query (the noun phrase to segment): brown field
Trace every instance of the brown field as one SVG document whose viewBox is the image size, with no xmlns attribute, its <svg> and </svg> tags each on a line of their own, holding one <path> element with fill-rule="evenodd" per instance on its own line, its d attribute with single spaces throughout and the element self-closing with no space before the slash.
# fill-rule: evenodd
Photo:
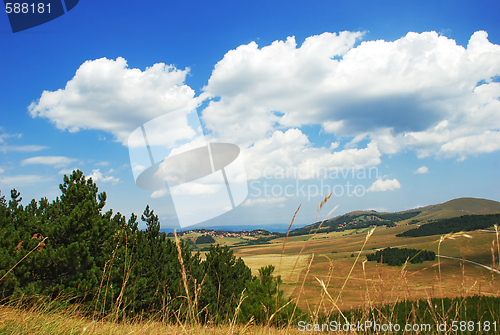
<svg viewBox="0 0 500 335">
<path fill-rule="evenodd" d="M 174 323 L 146 320 L 129 321 L 125 322 L 101 321 L 92 320 L 79 316 L 77 311 L 70 310 L 50 313 L 34 308 L 27 309 L 4 306 L 0 305 L 0 334 L 58 335 L 79 334 L 107 335 L 118 334 L 138 334 L 147 335 L 170 334 L 210 335 L 221 334 L 237 334 L 278 335 L 301 334 L 305 333 L 297 330 L 296 325 L 279 329 L 272 327 L 249 325 L 229 324 L 217 326 L 211 326 L 196 324 L 192 325 L 173 322 Z"/>
<path fill-rule="evenodd" d="M 276 267 L 275 274 L 283 276 L 285 294 L 294 298 L 300 307 L 315 321 L 323 311 L 328 315 L 339 310 L 377 305 L 408 299 L 435 297 L 451 297 L 478 294 L 499 296 L 500 290 L 497 285 L 500 275 L 482 267 L 460 260 L 465 258 L 488 266 L 492 265 L 491 242 L 497 238 L 495 232 L 481 231 L 470 232 L 467 236 L 457 234 L 440 242 L 440 236 L 412 238 L 399 238 L 394 235 L 412 227 L 406 226 L 394 228 L 378 227 L 367 240 L 368 228 L 341 232 L 293 237 L 284 242 L 284 238 L 276 239 L 269 244 L 234 248 L 235 254 L 243 259 L 256 276 L 260 267 L 271 264 Z M 88 319 L 81 316 L 77 308 L 53 312 L 38 307 L 14 306 L 0 306 L 0 334 L 7 334 L 204 334 L 302 334 L 295 323 L 281 329 L 251 324 L 243 325 L 229 322 L 219 326 L 137 319 L 120 322 Z M 399 267 L 394 267 L 366 261 L 365 253 L 388 246 L 395 247 L 405 247 L 438 251 L 444 256 L 456 257 L 460 259 L 444 259 Z M 498 261 L 498 250 L 495 245 L 495 256 Z M 231 238 L 226 244 L 235 243 Z M 344 335 L 348 332 L 337 332 Z"/>
<path fill-rule="evenodd" d="M 281 275 L 282 278 L 292 282 L 298 281 L 301 271 L 305 269 L 308 266 L 310 255 L 303 255 L 299 257 L 298 255 L 291 255 L 271 254 L 265 254 L 267 255 L 242 257 L 246 265 L 250 267 L 253 275 L 258 275 L 258 269 L 264 266 L 271 265 L 275 266 L 274 275 Z M 292 270 L 296 262 L 297 264 L 292 275 Z"/>
<path fill-rule="evenodd" d="M 336 310 L 331 300 L 336 302 L 340 309 L 347 309 L 377 304 L 389 303 L 405 299 L 415 299 L 433 297 L 452 297 L 478 294 L 495 295 L 500 294 L 500 287 L 494 284 L 500 280 L 500 275 L 480 266 L 462 261 L 462 258 L 492 267 L 491 241 L 496 240 L 496 233 L 481 231 L 468 232 L 469 238 L 461 235 L 439 242 L 441 236 L 432 236 L 413 238 L 401 238 L 394 235 L 414 227 L 408 225 L 394 228 L 378 227 L 367 241 L 361 254 L 353 268 L 357 255 L 363 246 L 369 229 L 363 229 L 303 236 L 290 237 L 285 244 L 282 258 L 283 238 L 273 240 L 271 244 L 234 248 L 235 254 L 243 259 L 255 275 L 259 267 L 271 264 L 276 267 L 276 274 L 281 275 L 285 285 L 285 293 L 298 300 L 299 307 L 311 312 Z M 394 267 L 366 261 L 365 253 L 390 246 L 394 247 L 423 249 L 438 252 L 438 247 L 442 256 L 456 257 L 461 259 L 444 259 L 409 265 L 403 267 Z M 318 279 L 323 281 L 330 297 L 325 292 Z M 499 257 L 497 248 L 495 245 L 495 259 Z"/>
</svg>

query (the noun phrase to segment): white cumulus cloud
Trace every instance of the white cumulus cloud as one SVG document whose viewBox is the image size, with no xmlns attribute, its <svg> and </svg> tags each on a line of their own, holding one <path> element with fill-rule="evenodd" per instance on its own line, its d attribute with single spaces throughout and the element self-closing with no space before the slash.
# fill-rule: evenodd
<svg viewBox="0 0 500 335">
<path fill-rule="evenodd" d="M 105 182 L 110 182 L 114 185 L 118 183 L 119 183 L 120 179 L 111 175 L 105 176 L 101 173 L 99 169 L 95 169 L 97 170 L 93 170 L 93 173 L 87 178 L 93 178 L 91 179 L 95 182 L 102 182 L 107 183 Z"/>
<path fill-rule="evenodd" d="M 498 137 L 500 126 L 500 84 L 492 80 L 500 74 L 500 46 L 488 41 L 486 32 L 478 31 L 472 35 L 466 49 L 453 40 L 434 32 L 410 33 L 395 41 L 365 41 L 355 45 L 364 35 L 359 32 L 326 33 L 309 37 L 299 46 L 293 36 L 260 48 L 254 41 L 228 52 L 216 66 L 204 90 L 207 97 L 216 97 L 203 112 L 204 122 L 217 139 L 247 146 L 269 138 L 278 130 L 318 124 L 337 138 L 363 138 L 373 140 L 382 154 L 393 154 L 407 149 L 414 150 L 420 158 L 431 155 L 452 157 L 499 150 L 498 141 L 488 142 Z M 467 145 L 469 139 L 479 146 Z M 359 141 L 355 140 L 350 144 L 355 146 Z"/>
<path fill-rule="evenodd" d="M 500 150 L 500 131 L 485 131 L 484 133 L 475 135 L 460 137 L 453 140 L 442 145 L 439 152 L 445 156 L 459 156 L 459 160 L 463 160 L 469 154 L 487 153 Z"/>
<path fill-rule="evenodd" d="M 367 144 L 366 148 L 357 148 L 335 151 L 336 147 L 334 144 L 329 148 L 323 147 L 317 148 L 313 147 L 308 138 L 300 129 L 290 129 L 285 132 L 278 130 L 273 133 L 270 137 L 257 142 L 251 147 L 244 151 L 244 157 L 249 167 L 248 172 L 248 179 L 257 179 L 263 177 L 272 177 L 281 178 L 282 173 L 293 170 L 297 172 L 291 177 L 302 179 L 308 179 L 317 178 L 323 171 L 331 171 L 337 169 L 357 169 L 370 166 L 379 165 L 381 154 L 377 147 L 377 144 L 373 141 Z"/>
<path fill-rule="evenodd" d="M 68 81 L 65 88 L 53 92 L 44 91 L 38 101 L 32 103 L 29 107 L 29 111 L 32 117 L 44 117 L 55 123 L 57 128 L 74 132 L 84 129 L 95 129 L 112 133 L 118 141 L 125 144 L 129 134 L 136 128 L 156 117 L 175 110 L 189 106 L 195 107 L 194 90 L 183 83 L 190 69 L 180 70 L 162 63 L 155 64 L 143 71 L 139 69 L 129 69 L 125 59 L 119 57 L 115 60 L 103 58 L 95 60 L 90 60 L 81 65 L 72 79 Z"/>
<path fill-rule="evenodd" d="M 401 188 L 401 186 L 397 179 L 388 179 L 384 180 L 380 178 L 372 184 L 367 190 L 367 192 L 379 192 L 390 191 Z"/>
<path fill-rule="evenodd" d="M 84 62 L 65 87 L 53 92 L 44 91 L 39 100 L 28 106 L 32 116 L 49 118 L 59 129 L 74 131 L 82 129 L 96 129 L 112 133 L 119 142 L 125 143 L 130 132 L 146 122 L 179 108 L 194 107 L 202 101 L 208 102 L 201 115 L 212 141 L 238 144 L 242 149 L 248 171 L 251 164 L 258 171 L 265 169 L 272 173 L 284 168 L 302 169 L 312 172 L 311 168 L 360 168 L 380 164 L 382 155 L 412 150 L 419 158 L 431 156 L 463 160 L 468 156 L 500 150 L 500 84 L 497 79 L 500 74 L 500 46 L 489 42 L 486 31 L 474 32 L 466 47 L 456 44 L 455 40 L 434 32 L 410 32 L 395 41 L 373 40 L 362 41 L 364 32 L 345 32 L 309 36 L 300 45 L 293 36 L 264 46 L 252 42 L 227 52 L 215 66 L 201 95 L 197 98 L 193 89 L 184 83 L 189 69 L 182 70 L 160 63 L 145 69 L 129 69 L 124 58 L 113 60 L 105 58 Z M 320 125 L 322 134 L 331 137 L 323 146 L 311 143 L 305 126 Z M 197 129 L 188 129 L 187 119 L 177 119 L 175 129 L 193 140 Z M 177 133 L 162 132 L 161 142 L 167 135 L 177 137 Z M 304 173 L 304 179 L 312 178 L 312 174 Z"/>
<path fill-rule="evenodd" d="M 165 189 L 162 189 L 155 191 L 151 194 L 151 198 L 160 198 L 165 196 L 169 193 L 167 188 L 163 188 Z"/>
<path fill-rule="evenodd" d="M 429 169 L 425 166 L 423 166 L 419 168 L 414 172 L 417 174 L 424 174 L 429 172 Z"/>
</svg>

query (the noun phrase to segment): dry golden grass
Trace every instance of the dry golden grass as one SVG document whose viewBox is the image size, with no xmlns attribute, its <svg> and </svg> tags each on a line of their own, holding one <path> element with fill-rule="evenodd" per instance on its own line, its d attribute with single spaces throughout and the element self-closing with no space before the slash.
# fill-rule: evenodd
<svg viewBox="0 0 500 335">
<path fill-rule="evenodd" d="M 299 331 L 295 327 L 291 327 L 280 329 L 269 327 L 249 325 L 232 325 L 212 326 L 176 324 L 169 324 L 153 321 L 137 321 L 121 322 L 95 321 L 80 317 L 76 311 L 70 311 L 54 313 L 48 313 L 35 309 L 24 310 L 26 309 L 4 306 L 0 306 L 0 334 L 16 334 L 43 335 L 94 334 L 98 335 L 125 334 L 142 334 L 147 335 L 170 334 L 194 334 L 198 335 L 221 334 L 251 334 L 264 335 L 299 334 L 304 333 Z"/>
<path fill-rule="evenodd" d="M 299 257 L 299 255 L 288 255 L 281 257 L 281 254 L 266 254 L 261 256 L 250 256 L 242 257 L 246 265 L 250 267 L 252 271 L 252 275 L 257 275 L 260 268 L 269 265 L 274 265 L 275 267 L 274 275 L 281 275 L 282 278 L 292 282 L 298 281 L 301 271 L 305 269 L 308 264 L 309 255 L 303 255 Z M 293 267 L 298 258 L 298 262 L 294 272 L 292 273 Z"/>
<path fill-rule="evenodd" d="M 394 235 L 413 227 L 405 226 L 394 228 L 362 229 L 331 233 L 320 233 L 304 236 L 280 238 L 269 244 L 234 248 L 235 254 L 243 259 L 255 275 L 260 267 L 273 264 L 277 275 L 282 275 L 286 295 L 294 297 L 295 301 L 307 314 L 311 322 L 318 321 L 321 315 L 328 317 L 335 313 L 354 308 L 371 308 L 379 305 L 406 300 L 467 296 L 474 294 L 500 296 L 500 288 L 497 284 L 500 275 L 493 271 L 464 261 L 472 260 L 488 266 L 499 267 L 494 260 L 496 251 L 500 260 L 500 249 L 498 231 L 492 232 L 477 231 L 466 234 L 454 234 L 441 237 L 433 236 L 414 238 L 398 238 Z M 183 282 L 193 317 L 184 323 L 166 323 L 153 320 L 126 320 L 122 322 L 98 321 L 82 317 L 76 307 L 54 312 L 39 307 L 25 308 L 17 306 L 0 306 L 0 334 L 272 334 L 303 334 L 294 323 L 282 329 L 250 324 L 240 326 L 231 320 L 220 326 L 201 325 L 196 318 L 196 296 L 190 297 L 187 287 L 187 279 L 183 268 Z M 364 255 L 369 252 L 391 246 L 432 250 L 443 256 L 457 257 L 458 259 L 439 258 L 435 261 L 394 267 L 366 261 Z M 327 196 L 318 210 L 327 202 Z M 238 312 L 236 308 L 234 321 Z M 179 242 L 176 236 L 177 247 Z"/>
<path fill-rule="evenodd" d="M 500 292 L 494 282 L 499 279 L 489 271 L 467 263 L 462 266 L 461 261 L 445 259 L 440 260 L 441 280 L 439 278 L 437 261 L 420 264 L 409 264 L 401 268 L 364 261 L 362 255 L 355 264 L 355 257 L 346 256 L 349 248 L 345 246 L 346 250 L 333 254 L 303 254 L 295 265 L 295 256 L 285 255 L 282 259 L 280 254 L 247 257 L 252 268 L 269 263 L 279 265 L 281 260 L 281 273 L 287 281 L 286 271 L 298 271 L 301 275 L 292 277 L 290 286 L 292 295 L 298 298 L 298 303 L 314 321 L 323 312 L 329 313 L 360 307 L 369 307 L 409 299 L 436 297 L 446 297 L 481 294 L 498 296 Z M 219 326 L 207 326 L 199 324 L 168 324 L 151 320 L 130 320 L 123 322 L 113 322 L 90 320 L 80 316 L 76 308 L 54 313 L 35 308 L 28 309 L 5 306 L 0 306 L 0 333 L 5 334 L 263 334 L 303 334 L 294 323 L 282 329 L 262 326 L 227 324 Z M 445 240 L 441 244 L 441 251 L 445 250 L 458 252 L 463 251 L 462 240 Z M 350 241 L 351 248 L 361 248 L 360 242 L 367 241 L 366 235 Z M 475 232 L 470 234 L 479 241 L 497 236 Z M 324 249 L 323 241 L 317 240 L 318 246 L 311 242 L 311 248 L 315 250 Z M 379 242 L 384 240 L 386 235 L 384 231 L 379 235 Z M 457 243 L 460 247 L 453 247 L 453 243 Z M 419 243 L 427 243 L 420 238 Z M 378 238 L 375 233 L 371 238 Z M 348 334 L 343 331 L 338 334 Z"/>
<path fill-rule="evenodd" d="M 321 298 L 324 290 L 318 279 L 324 282 L 329 294 L 334 298 L 341 292 L 338 305 L 342 310 L 396 302 L 405 299 L 416 299 L 432 297 L 453 297 L 479 294 L 495 296 L 500 295 L 500 287 L 495 284 L 500 278 L 498 274 L 476 265 L 461 260 L 465 255 L 465 259 L 492 266 L 492 241 L 497 238 L 496 233 L 480 231 L 469 232 L 471 239 L 461 236 L 439 242 L 439 236 L 430 236 L 414 238 L 399 238 L 394 235 L 413 227 L 403 226 L 394 228 L 379 227 L 368 240 L 357 264 L 353 267 L 355 257 L 365 241 L 368 229 L 355 230 L 294 237 L 289 237 L 286 242 L 280 273 L 286 285 L 285 293 L 293 297 L 298 297 L 299 306 L 306 311 L 315 311 L 319 309 L 326 312 L 332 310 L 333 306 L 325 297 Z M 459 258 L 455 259 L 441 258 L 441 265 L 436 261 L 419 264 L 409 264 L 403 269 L 366 261 L 363 255 L 376 249 L 390 247 L 425 249 L 436 252 L 440 251 L 441 255 Z M 242 257 L 254 272 L 262 265 L 272 264 L 278 269 L 280 260 L 279 256 L 284 238 L 280 238 L 267 245 L 234 248 L 236 255 Z M 300 256 L 301 262 L 294 269 L 294 260 L 299 254 L 307 242 L 307 247 Z M 309 269 L 307 265 L 313 254 L 315 256 Z M 293 272 L 294 276 L 290 278 L 285 275 Z M 341 289 L 347 277 L 347 284 Z M 441 273 L 441 282 L 439 278 L 439 269 Z"/>
</svg>

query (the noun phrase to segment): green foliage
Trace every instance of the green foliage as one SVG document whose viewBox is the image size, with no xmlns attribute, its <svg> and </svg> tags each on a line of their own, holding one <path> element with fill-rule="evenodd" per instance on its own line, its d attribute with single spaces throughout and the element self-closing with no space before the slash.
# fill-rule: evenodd
<svg viewBox="0 0 500 335">
<path fill-rule="evenodd" d="M 412 229 L 396 235 L 399 237 L 415 237 L 435 235 L 440 235 L 465 231 L 470 231 L 489 228 L 500 221 L 500 214 L 490 214 L 488 215 L 466 215 L 454 218 L 440 220 L 423 225 L 415 229 Z"/>
<path fill-rule="evenodd" d="M 181 239 L 179 246 L 164 233 L 160 232 L 160 220 L 150 207 L 146 207 L 141 217 L 147 229 L 140 230 L 137 216 L 133 213 L 128 220 L 122 215 L 111 211 L 103 212 L 106 201 L 106 193 L 100 192 L 92 179 L 86 179 L 81 171 L 76 170 L 69 176 L 65 176 L 60 186 L 61 196 L 51 203 L 45 198 L 38 201 L 32 200 L 25 208 L 21 204 L 22 197 L 15 189 L 11 191 L 9 202 L 0 193 L 0 287 L 0 299 L 15 301 L 22 297 L 36 301 L 41 298 L 52 301 L 69 296 L 69 302 L 88 307 L 88 311 L 101 316 L 111 315 L 117 318 L 149 315 L 176 322 L 194 317 L 204 321 L 224 322 L 233 318 L 241 300 L 247 295 L 241 308 L 240 320 L 249 320 L 252 316 L 259 322 L 263 322 L 286 303 L 280 289 L 281 279 L 272 276 L 273 267 L 262 268 L 259 277 L 252 277 L 250 269 L 227 247 L 212 244 L 206 256 L 206 261 L 202 261 L 199 253 L 191 253 L 187 243 Z M 274 322 L 282 322 L 290 313 L 291 304 L 274 316 Z"/>
<path fill-rule="evenodd" d="M 389 248 L 391 247 L 380 250 L 375 253 L 366 255 L 368 261 L 377 261 L 378 263 L 382 262 L 387 264 L 391 266 L 400 266 L 404 264 L 408 259 L 413 264 L 417 263 L 421 263 L 428 260 L 435 260 L 435 253 L 431 251 L 413 249 L 403 248 Z"/>
<path fill-rule="evenodd" d="M 206 306 L 206 310 L 214 317 L 215 321 L 219 321 L 226 320 L 232 317 L 237 306 L 242 293 L 244 291 L 246 282 L 251 279 L 251 271 L 245 264 L 242 259 L 234 256 L 233 251 L 226 246 L 222 247 L 218 245 L 211 245 L 206 257 L 204 264 L 205 273 L 207 275 L 203 289 L 203 295 L 201 301 L 200 306 Z"/>
<path fill-rule="evenodd" d="M 254 277 L 246 283 L 245 299 L 241 306 L 241 319 L 247 323 L 253 317 L 256 323 L 265 324 L 271 320 L 272 324 L 279 325 L 286 325 L 292 316 L 296 305 L 290 302 L 290 299 L 285 299 L 282 290 L 279 289 L 282 284 L 280 276 L 274 277 L 273 274 L 275 267 L 271 265 L 259 269 L 259 275 Z M 300 314 L 300 310 L 296 310 L 296 315 Z"/>
<path fill-rule="evenodd" d="M 208 235 L 202 235 L 197 238 L 195 243 L 198 244 L 210 244 L 215 243 L 215 239 L 212 236 Z"/>
<path fill-rule="evenodd" d="M 409 212 L 399 213 L 401 212 L 391 213 L 377 214 L 377 216 L 384 220 L 395 222 L 404 221 L 416 216 L 422 212 L 420 211 L 411 211 L 413 212 Z"/>
<path fill-rule="evenodd" d="M 25 209 L 20 205 L 21 197 L 17 191 L 13 189 L 8 206 L 4 196 L 0 198 L 0 278 L 6 275 L 0 282 L 0 298 L 15 298 L 22 295 L 36 297 L 41 295 L 53 298 L 61 295 L 73 297 L 76 302 L 94 306 L 96 310 L 105 313 L 118 310 L 125 314 L 150 313 L 160 310 L 178 311 L 187 305 L 179 296 L 185 293 L 181 285 L 181 272 L 175 243 L 161 233 L 159 219 L 148 206 L 141 217 L 147 226 L 145 231 L 138 230 L 137 216 L 132 215 L 128 221 L 119 213 L 113 216 L 112 211 L 102 212 L 106 199 L 105 192 L 99 193 L 96 184 L 90 179 L 86 179 L 79 170 L 64 178 L 60 188 L 62 195 L 50 204 L 45 198 L 37 202 L 33 200 Z M 186 244 L 181 242 L 181 251 L 191 289 L 195 280 L 201 282 L 203 271 L 199 254 L 191 254 Z"/>
<path fill-rule="evenodd" d="M 262 236 L 255 239 L 244 241 L 246 242 L 240 242 L 234 245 L 255 245 L 270 244 L 270 242 L 269 241 L 276 238 L 276 236 L 264 237 L 263 238 Z"/>
<path fill-rule="evenodd" d="M 416 216 L 422 212 L 418 211 L 411 211 L 413 212 L 395 213 L 384 213 L 370 212 L 363 215 L 354 214 L 350 213 L 326 220 L 322 223 L 320 232 L 325 233 L 335 231 L 339 231 L 356 228 L 367 228 L 371 226 L 386 226 L 391 227 L 395 226 L 395 223 L 400 221 L 409 219 Z M 294 230 L 290 232 L 290 236 L 304 235 L 314 233 L 321 223 L 322 222 L 316 222 L 316 223 L 300 228 Z"/>
<path fill-rule="evenodd" d="M 146 223 L 146 231 L 139 230 L 136 216 L 132 215 L 128 222 L 122 217 L 116 220 L 120 229 L 116 232 L 114 240 L 116 247 L 108 265 L 107 275 L 111 282 L 110 288 L 106 288 L 107 295 L 95 303 L 106 310 L 116 311 L 121 308 L 121 312 L 127 315 L 148 314 L 152 315 L 161 312 L 164 318 L 174 318 L 180 314 L 185 316 L 189 306 L 187 298 L 179 298 L 186 295 L 182 282 L 181 267 L 175 242 L 168 238 L 166 234 L 159 232 L 160 224 L 158 216 L 147 206 L 140 219 Z M 187 243 L 180 241 L 181 253 L 186 272 L 190 297 L 194 295 L 194 282 L 201 282 L 203 275 L 203 269 L 199 253 L 192 254 Z"/>
<path fill-rule="evenodd" d="M 497 333 L 499 325 L 498 322 L 500 315 L 500 297 L 482 296 L 474 295 L 474 296 L 450 298 L 434 298 L 415 300 L 407 300 L 401 301 L 395 304 L 388 304 L 371 309 L 354 309 L 343 312 L 343 316 L 338 315 L 332 318 L 344 323 L 344 316 L 349 320 L 356 322 L 369 314 L 371 320 L 380 324 L 389 322 L 401 324 L 403 329 L 405 324 L 431 324 L 434 331 L 436 322 L 442 323 L 446 320 L 449 330 L 451 325 L 452 321 L 462 321 L 478 323 L 480 320 L 483 326 L 485 321 L 490 322 L 490 330 L 483 333 L 488 334 L 496 333 L 493 324 L 496 320 Z M 481 332 L 471 331 L 464 331 L 463 334 L 478 334 Z M 367 331 L 366 333 L 371 334 L 380 332 Z"/>
<path fill-rule="evenodd" d="M 100 271 L 104 265 L 111 246 L 109 242 L 114 230 L 110 223 L 111 212 L 101 214 L 107 197 L 105 193 L 98 193 L 97 187 L 91 179 L 86 180 L 81 171 L 74 171 L 70 177 L 64 175 L 64 183 L 60 185 L 62 195 L 51 204 L 45 199 L 41 199 L 39 203 L 33 200 L 25 209 L 20 205 L 21 198 L 16 190 L 12 190 L 9 205 L 0 220 L 0 248 L 4 256 L 0 262 L 0 277 L 33 250 L 31 254 L 11 271 L 0 284 L 2 297 L 10 296 L 43 294 L 54 297 L 62 293 L 77 297 L 86 302 L 99 283 Z"/>
</svg>

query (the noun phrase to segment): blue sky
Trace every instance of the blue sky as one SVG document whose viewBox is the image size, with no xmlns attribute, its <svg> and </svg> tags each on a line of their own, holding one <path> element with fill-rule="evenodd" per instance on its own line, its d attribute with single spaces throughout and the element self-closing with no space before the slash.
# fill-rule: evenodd
<svg viewBox="0 0 500 335">
<path fill-rule="evenodd" d="M 240 147 L 248 183 L 248 198 L 236 208 L 197 226 L 288 224 L 297 206 L 303 204 L 295 222 L 299 225 L 314 222 L 318 205 L 328 190 L 336 192 L 321 212 L 320 219 L 338 205 L 335 215 L 358 209 L 397 211 L 468 196 L 500 201 L 498 170 L 500 159 L 500 30 L 498 19 L 500 7 L 497 1 L 243 1 L 130 2 L 82 0 L 71 12 L 45 24 L 19 33 L 12 33 L 6 14 L 0 15 L 0 186 L 3 196 L 13 187 L 21 191 L 24 200 L 58 197 L 62 175 L 78 167 L 108 194 L 108 207 L 127 215 L 142 212 L 148 203 L 160 217 L 164 228 L 180 226 L 171 193 L 145 190 L 135 186 L 127 144 L 128 135 L 141 124 L 179 108 L 196 105 L 207 141 L 234 144 Z M 357 187 L 357 193 L 349 195 L 348 186 Z M 203 201 L 192 205 L 203 209 Z"/>
</svg>

